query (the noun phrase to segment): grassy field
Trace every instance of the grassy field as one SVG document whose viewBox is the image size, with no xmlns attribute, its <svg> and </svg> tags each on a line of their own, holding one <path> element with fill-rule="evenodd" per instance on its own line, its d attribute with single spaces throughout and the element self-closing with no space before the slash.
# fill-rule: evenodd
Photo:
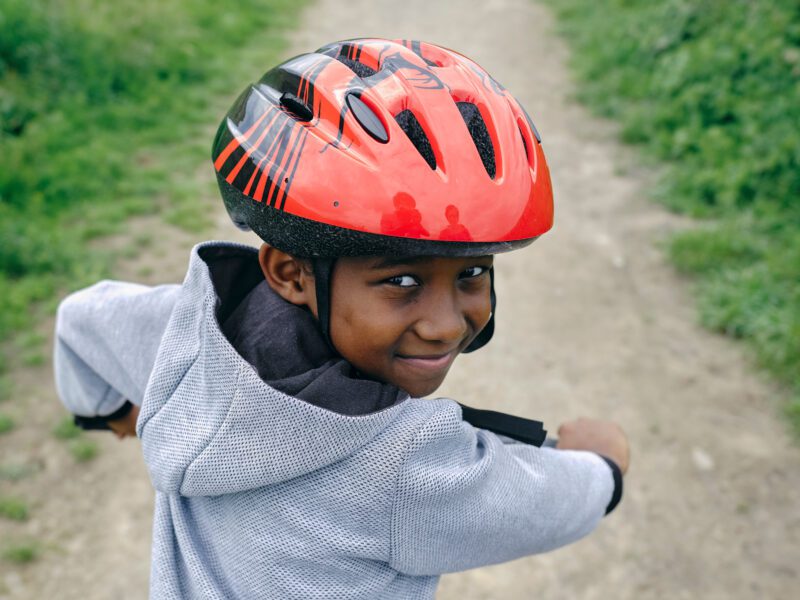
<svg viewBox="0 0 800 600">
<path fill-rule="evenodd" d="M 218 120 L 242 87 L 276 61 L 304 0 L 241 0 L 228 6 L 209 0 L 66 0 L 3 0 L 0 13 L 0 190 L 0 339 L 15 340 L 9 348 L 31 364 L 42 360 L 41 337 L 26 332 L 43 311 L 52 311 L 62 294 L 106 276 L 114 255 L 90 251 L 90 240 L 121 230 L 130 215 L 158 212 L 169 221 L 192 230 L 204 227 L 204 217 L 192 201 L 200 194 L 217 193 L 194 180 L 199 165 L 209 160 L 211 137 Z M 9 382 L 0 378 L 0 399 L 9 394 Z M 0 376 L 6 368 L 0 360 Z"/>
<path fill-rule="evenodd" d="M 800 435 L 800 5 L 795 0 L 733 1 L 666 0 L 660 3 L 644 0 L 561 0 L 551 3 L 559 18 L 560 26 L 573 51 L 573 66 L 581 81 L 579 98 L 602 115 L 618 120 L 623 140 L 641 146 L 651 160 L 669 167 L 653 195 L 671 209 L 697 217 L 699 226 L 672 238 L 668 251 L 677 268 L 694 277 L 701 321 L 710 328 L 747 341 L 759 363 L 788 387 L 792 398 L 786 411 Z"/>
</svg>

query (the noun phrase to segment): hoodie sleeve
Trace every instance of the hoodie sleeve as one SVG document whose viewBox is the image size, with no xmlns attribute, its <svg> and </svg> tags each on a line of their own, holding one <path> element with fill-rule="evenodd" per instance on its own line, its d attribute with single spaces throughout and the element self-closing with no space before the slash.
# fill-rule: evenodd
<svg viewBox="0 0 800 600">
<path fill-rule="evenodd" d="M 436 575 L 494 564 L 553 549 L 577 540 L 592 531 L 605 514 L 615 492 L 615 473 L 603 458 L 593 453 L 542 448 L 520 443 L 504 443 L 497 435 L 462 422 L 459 408 L 455 405 L 446 411 L 440 411 L 419 430 L 399 471 L 392 516 L 391 567 L 410 575 Z"/>
<path fill-rule="evenodd" d="M 60 303 L 57 314 L 54 356 L 55 381 L 60 398 L 69 411 L 76 415 L 87 417 L 107 416 L 119 410 L 127 400 L 136 405 L 141 404 L 159 344 L 177 296 L 180 285 L 165 285 L 154 287 L 114 281 L 102 281 L 90 287 L 71 294 Z"/>
</svg>

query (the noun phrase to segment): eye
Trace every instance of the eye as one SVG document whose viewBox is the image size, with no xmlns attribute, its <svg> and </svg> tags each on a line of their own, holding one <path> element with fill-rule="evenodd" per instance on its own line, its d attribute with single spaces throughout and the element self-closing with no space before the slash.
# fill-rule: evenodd
<svg viewBox="0 0 800 600">
<path fill-rule="evenodd" d="M 464 279 L 468 279 L 475 278 L 489 271 L 489 267 L 483 266 L 473 266 L 466 269 L 459 275 L 459 278 Z"/>
<path fill-rule="evenodd" d="M 413 287 L 419 285 L 418 280 L 414 276 L 408 275 L 400 275 L 389 278 L 385 281 L 388 283 L 400 287 L 406 288 Z"/>
</svg>

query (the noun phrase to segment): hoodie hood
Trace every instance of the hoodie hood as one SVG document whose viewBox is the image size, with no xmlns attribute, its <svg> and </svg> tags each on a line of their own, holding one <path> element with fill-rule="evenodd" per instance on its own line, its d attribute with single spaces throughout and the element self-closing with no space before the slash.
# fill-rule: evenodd
<svg viewBox="0 0 800 600">
<path fill-rule="evenodd" d="M 372 440 L 405 408 L 402 394 L 388 407 L 363 415 L 341 414 L 279 391 L 261 379 L 255 366 L 246 361 L 231 344 L 219 326 L 264 278 L 257 267 L 257 249 L 232 243 L 206 242 L 192 249 L 189 268 L 160 345 L 145 394 L 138 424 L 138 432 L 153 485 L 160 491 L 188 496 L 209 496 L 238 492 L 281 482 L 321 468 L 345 458 Z"/>
</svg>

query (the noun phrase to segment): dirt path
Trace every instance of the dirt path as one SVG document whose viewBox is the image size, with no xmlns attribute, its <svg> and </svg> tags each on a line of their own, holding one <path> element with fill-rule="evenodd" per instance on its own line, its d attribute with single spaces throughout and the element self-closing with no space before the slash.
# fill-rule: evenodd
<svg viewBox="0 0 800 600">
<path fill-rule="evenodd" d="M 560 421 L 580 414 L 607 416 L 621 422 L 630 434 L 635 455 L 622 507 L 589 538 L 558 552 L 444 577 L 438 598 L 466 600 L 510 598 L 789 598 L 800 593 L 800 455 L 779 418 L 777 392 L 751 372 L 741 347 L 697 327 L 687 284 L 675 276 L 657 248 L 657 242 L 681 223 L 643 199 L 648 175 L 632 170 L 636 158 L 615 143 L 612 129 L 569 101 L 572 88 L 565 66 L 566 48 L 553 34 L 551 14 L 529 0 L 439 1 L 351 0 L 345 9 L 337 0 L 322 0 L 306 12 L 305 26 L 294 38 L 292 53 L 299 53 L 336 39 L 366 35 L 426 39 L 463 51 L 487 68 L 525 104 L 542 133 L 553 176 L 557 202 L 556 229 L 527 250 L 498 259 L 499 331 L 490 347 L 457 363 L 442 392 L 468 403 L 541 419 L 554 431 Z M 0 522 L 3 539 L 32 537 L 44 544 L 42 558 L 23 568 L 0 562 L 0 598 L 33 599 L 146 598 L 152 496 L 137 444 L 99 435 L 101 455 L 88 465 L 76 465 L 48 431 L 59 414 L 48 367 L 18 371 L 19 402 L 29 411 L 16 431 L 1 438 L 2 464 L 29 466 L 36 473 L 19 481 L 0 481 L 3 492 L 31 499 L 32 518 L 25 523 Z M 121 263 L 117 277 L 154 283 L 181 280 L 194 238 L 149 219 L 135 222 L 129 241 L 140 231 L 151 231 L 153 242 L 137 259 Z M 215 197 L 206 199 L 220 217 L 211 237 L 236 237 Z M 199 173 L 209 178 L 209 165 L 201 165 Z"/>
</svg>

